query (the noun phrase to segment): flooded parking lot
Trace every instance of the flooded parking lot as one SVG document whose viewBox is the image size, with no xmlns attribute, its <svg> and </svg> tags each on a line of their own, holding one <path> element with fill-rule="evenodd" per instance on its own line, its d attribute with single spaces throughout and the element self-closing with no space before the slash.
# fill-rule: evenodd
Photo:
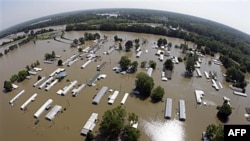
<svg viewBox="0 0 250 141">
<path fill-rule="evenodd" d="M 79 141 L 84 139 L 80 132 L 85 123 L 93 112 L 98 113 L 100 121 L 104 112 L 119 105 L 125 93 L 130 93 L 134 87 L 136 74 L 126 74 L 124 75 L 115 73 L 112 68 L 118 66 L 118 62 L 123 54 L 130 57 L 132 61 L 136 60 L 139 64 L 143 61 L 155 60 L 157 64 L 156 68 L 152 74 L 156 87 L 159 85 L 165 88 L 165 94 L 163 99 L 169 98 L 173 98 L 172 119 L 170 120 L 164 119 L 164 114 L 165 102 L 161 102 L 154 104 L 150 102 L 150 98 L 142 100 L 132 95 L 129 96 L 126 102 L 123 106 L 127 111 L 136 113 L 139 117 L 139 129 L 141 133 L 140 141 L 163 140 L 155 136 L 160 136 L 164 137 L 168 135 L 171 129 L 175 129 L 172 133 L 176 135 L 176 141 L 197 141 L 201 139 L 201 134 L 206 128 L 208 124 L 215 123 L 219 123 L 216 116 L 217 111 L 215 106 L 223 104 L 223 96 L 230 97 L 233 110 L 228 123 L 231 124 L 248 124 L 244 116 L 245 111 L 245 107 L 250 105 L 249 97 L 240 97 L 232 94 L 234 93 L 229 88 L 229 83 L 225 82 L 222 74 L 226 72 L 223 67 L 213 63 L 209 65 L 208 61 L 213 58 L 207 57 L 202 58 L 201 66 L 202 78 L 186 78 L 182 76 L 185 70 L 185 63 L 175 64 L 172 79 L 166 82 L 161 80 L 161 76 L 162 64 L 155 55 L 156 49 L 152 48 L 155 42 L 162 36 L 123 32 L 112 32 L 88 31 L 93 33 L 98 32 L 101 36 L 106 35 L 109 39 L 101 45 L 101 49 L 96 53 L 102 57 L 96 61 L 92 61 L 86 68 L 80 69 L 86 60 L 86 58 L 80 59 L 69 67 L 63 66 L 66 70 L 67 76 L 48 91 L 32 86 L 37 79 L 37 75 L 29 79 L 17 84 L 19 88 L 9 93 L 0 95 L 0 135 L 1 139 L 10 141 L 19 140 L 34 140 L 38 141 L 51 140 L 58 140 L 65 141 L 70 140 Z M 53 71 L 57 69 L 57 61 L 52 64 L 43 64 L 44 53 L 50 53 L 54 50 L 64 61 L 79 51 L 75 48 L 70 48 L 70 45 L 52 40 L 42 40 L 35 43 L 29 43 L 7 54 L 0 58 L 0 78 L 1 90 L 4 80 L 8 80 L 11 76 L 37 60 L 41 63 L 40 67 L 44 69 L 37 74 L 47 78 Z M 107 74 L 106 78 L 96 82 L 96 86 L 89 87 L 85 87 L 76 97 L 72 97 L 71 92 L 64 96 L 56 94 L 57 91 L 67 85 L 72 81 L 77 80 L 79 84 L 86 83 L 97 73 L 96 66 L 105 61 L 108 62 L 104 69 L 99 72 L 102 74 Z M 134 50 L 127 53 L 123 51 L 115 51 L 108 55 L 104 55 L 103 52 L 108 50 L 109 46 L 114 45 L 113 37 L 116 35 L 124 40 L 133 40 L 137 38 L 146 39 L 146 44 L 141 47 L 143 52 L 140 58 L 136 58 L 136 54 Z M 42 104 L 50 98 L 53 99 L 52 105 L 61 105 L 65 110 L 61 113 L 52 121 L 45 120 L 45 116 L 49 111 L 43 112 L 39 119 L 39 123 L 35 126 L 36 119 L 32 117 Z M 98 105 L 93 105 L 92 100 L 102 86 L 106 86 L 110 89 L 121 91 L 113 105 L 108 104 L 109 91 L 102 99 Z M 225 87 L 217 91 L 211 86 L 211 82 L 204 77 L 203 71 L 215 71 L 219 82 Z M 184 40 L 173 38 L 164 37 L 168 42 L 172 42 L 171 56 L 183 56 L 180 49 L 175 49 L 174 45 L 184 43 Z M 187 119 L 183 122 L 179 122 L 178 107 L 178 101 L 183 98 L 186 103 L 186 111 Z M 207 102 L 207 106 L 201 105 L 197 105 L 194 93 L 195 88 L 205 92 L 204 100 Z M 20 110 L 20 106 L 34 93 L 38 94 L 36 100 L 28 105 L 26 111 Z M 84 35 L 84 32 L 66 32 L 65 37 L 70 39 L 74 39 Z M 26 92 L 15 101 L 13 106 L 9 105 L 9 101 L 22 90 Z M 146 72 L 145 68 L 138 68 L 138 72 Z M 97 133 L 99 125 L 94 128 L 94 133 Z M 189 47 L 194 47 L 192 43 L 188 42 Z M 86 46 L 91 45 L 93 42 L 87 42 Z M 248 85 L 246 92 L 247 94 L 250 89 Z M 154 132 L 159 129 L 159 133 Z M 161 123 L 162 127 L 157 126 Z M 148 53 L 144 52 L 148 49 Z"/>
</svg>

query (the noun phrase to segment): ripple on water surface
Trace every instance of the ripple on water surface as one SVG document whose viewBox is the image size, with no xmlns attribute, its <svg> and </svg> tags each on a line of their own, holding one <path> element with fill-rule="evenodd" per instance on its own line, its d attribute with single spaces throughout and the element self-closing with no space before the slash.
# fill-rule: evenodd
<svg viewBox="0 0 250 141">
<path fill-rule="evenodd" d="M 185 136 L 184 123 L 178 120 L 174 120 L 176 119 L 172 120 L 168 120 L 164 121 L 156 120 L 149 120 L 151 121 L 142 120 L 142 125 L 145 132 L 150 138 L 153 141 L 168 141 L 166 140 L 173 141 L 185 141 Z"/>
</svg>

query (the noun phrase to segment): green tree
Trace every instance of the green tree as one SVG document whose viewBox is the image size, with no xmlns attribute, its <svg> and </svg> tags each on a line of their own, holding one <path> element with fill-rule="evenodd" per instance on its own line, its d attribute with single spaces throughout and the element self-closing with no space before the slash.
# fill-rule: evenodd
<svg viewBox="0 0 250 141">
<path fill-rule="evenodd" d="M 116 43 L 119 39 L 117 35 L 114 36 L 114 40 Z"/>
<path fill-rule="evenodd" d="M 140 134 L 139 130 L 136 129 L 128 125 L 126 125 L 123 132 L 123 140 L 126 141 L 138 141 L 140 136 Z"/>
<path fill-rule="evenodd" d="M 55 58 L 56 56 L 56 55 L 55 51 L 52 51 L 51 56 L 51 58 Z"/>
<path fill-rule="evenodd" d="M 80 36 L 79 41 L 81 44 L 85 44 L 85 41 L 83 37 L 81 37 Z"/>
<path fill-rule="evenodd" d="M 125 44 L 126 51 L 130 51 L 133 46 L 133 42 L 130 40 L 128 40 Z"/>
<path fill-rule="evenodd" d="M 92 36 L 94 36 L 94 39 L 100 39 L 100 34 L 98 33 L 96 33 Z"/>
<path fill-rule="evenodd" d="M 164 63 L 164 68 L 167 70 L 171 70 L 171 72 L 174 68 L 174 65 L 171 59 L 167 59 Z"/>
<path fill-rule="evenodd" d="M 154 69 L 156 69 L 156 67 L 157 63 L 155 61 L 151 60 L 149 62 L 149 66 Z"/>
<path fill-rule="evenodd" d="M 192 57 L 191 57 L 187 59 L 186 63 L 186 67 L 185 67 L 188 75 L 192 76 L 195 69 L 195 63 Z"/>
<path fill-rule="evenodd" d="M 60 66 L 62 66 L 63 62 L 60 58 L 60 61 L 59 59 L 57 65 Z"/>
<path fill-rule="evenodd" d="M 157 102 L 161 101 L 165 93 L 164 88 L 160 87 L 162 86 L 158 86 L 152 90 L 152 93 L 151 98 L 153 102 Z"/>
<path fill-rule="evenodd" d="M 122 56 L 119 62 L 120 64 L 120 66 L 123 71 L 127 70 L 130 64 L 131 64 L 131 60 L 127 57 L 129 56 Z"/>
<path fill-rule="evenodd" d="M 82 47 L 78 48 L 78 52 L 82 52 L 82 48 L 80 48 Z"/>
<path fill-rule="evenodd" d="M 124 120 L 126 115 L 126 111 L 120 106 L 119 106 L 115 108 L 110 110 L 107 110 L 104 114 L 102 118 L 103 119 L 101 123 L 100 122 L 100 126 L 99 130 L 101 134 L 102 134 L 106 141 L 107 140 L 116 140 L 117 138 L 124 126 Z"/>
<path fill-rule="evenodd" d="M 73 43 L 77 45 L 78 43 L 78 39 L 74 39 L 73 42 Z"/>
<path fill-rule="evenodd" d="M 142 96 L 146 98 L 150 96 L 151 92 L 152 88 L 153 90 L 154 83 L 153 78 L 149 76 L 145 73 L 143 72 L 141 72 L 137 74 L 135 82 L 136 86 L 139 90 Z"/>
<path fill-rule="evenodd" d="M 230 106 L 227 102 L 224 102 L 222 106 L 218 106 L 217 109 L 218 109 L 218 113 L 217 113 L 220 119 L 221 118 L 223 120 L 227 120 L 229 116 L 230 116 L 232 112 L 232 108 Z"/>
<path fill-rule="evenodd" d="M 86 136 L 85 141 L 93 141 L 94 140 L 94 136 L 92 132 L 89 131 Z"/>
<path fill-rule="evenodd" d="M 4 88 L 6 92 L 8 92 L 12 91 L 13 87 L 12 88 L 12 83 L 9 81 L 4 81 Z"/>
<path fill-rule="evenodd" d="M 147 63 L 146 61 L 142 61 L 140 65 L 141 68 L 145 68 Z"/>
<path fill-rule="evenodd" d="M 207 137 L 211 140 L 209 141 L 224 141 L 224 130 L 223 125 L 220 124 L 220 125 L 211 124 L 207 126 L 206 131 L 206 133 Z"/>
<path fill-rule="evenodd" d="M 26 67 L 27 72 L 28 71 L 30 71 L 30 68 L 28 64 Z"/>
<path fill-rule="evenodd" d="M 27 79 L 25 78 L 29 75 L 28 74 L 26 70 L 22 70 L 18 72 L 18 81 L 20 82 L 24 80 L 25 79 Z"/>
<path fill-rule="evenodd" d="M 132 74 L 133 73 L 137 71 L 138 63 L 137 61 L 133 61 L 131 64 L 132 68 L 131 69 Z"/>
<path fill-rule="evenodd" d="M 18 75 L 15 74 L 11 76 L 10 81 L 12 83 L 13 83 L 18 80 Z"/>
<path fill-rule="evenodd" d="M 37 59 L 36 61 L 36 65 L 39 66 L 40 64 L 40 63 Z"/>
</svg>

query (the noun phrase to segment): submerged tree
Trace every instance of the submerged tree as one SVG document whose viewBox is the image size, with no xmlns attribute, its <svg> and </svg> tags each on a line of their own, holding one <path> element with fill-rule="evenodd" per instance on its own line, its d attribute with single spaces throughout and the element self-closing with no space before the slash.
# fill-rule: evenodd
<svg viewBox="0 0 250 141">
<path fill-rule="evenodd" d="M 120 66 L 123 71 L 127 70 L 130 64 L 131 64 L 131 60 L 127 57 L 129 56 L 122 56 L 119 62 L 120 64 Z"/>
<path fill-rule="evenodd" d="M 12 88 L 12 83 L 9 81 L 4 81 L 4 88 L 6 92 L 8 92 L 12 91 L 13 87 Z"/>
<path fill-rule="evenodd" d="M 152 88 L 153 90 L 154 83 L 153 78 L 149 76 L 145 73 L 143 72 L 141 72 L 137 74 L 135 82 L 136 84 L 136 86 L 139 90 L 141 94 L 141 96 L 145 97 L 146 98 L 150 96 L 151 92 Z"/>
<path fill-rule="evenodd" d="M 161 101 L 165 93 L 164 88 L 160 87 L 162 86 L 158 86 L 152 90 L 151 98 L 153 102 L 157 102 Z"/>
</svg>

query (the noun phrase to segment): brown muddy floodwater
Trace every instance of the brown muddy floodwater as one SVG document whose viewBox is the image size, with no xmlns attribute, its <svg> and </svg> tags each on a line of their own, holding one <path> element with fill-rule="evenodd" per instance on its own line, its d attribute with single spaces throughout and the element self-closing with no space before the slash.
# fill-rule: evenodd
<svg viewBox="0 0 250 141">
<path fill-rule="evenodd" d="M 64 66 L 67 72 L 67 77 L 47 91 L 32 86 L 36 82 L 37 76 L 32 76 L 32 78 L 16 84 L 20 87 L 7 94 L 0 93 L 0 139 L 4 141 L 14 141 L 18 140 L 37 141 L 52 141 L 56 140 L 65 141 L 81 141 L 86 137 L 80 136 L 80 131 L 92 113 L 97 112 L 100 120 L 105 111 L 120 105 L 120 102 L 126 92 L 130 93 L 134 87 L 134 83 L 136 74 L 126 74 L 124 75 L 115 73 L 112 68 L 116 66 L 122 55 L 128 55 L 131 59 L 139 62 L 153 60 L 157 61 L 157 68 L 153 71 L 152 76 L 157 87 L 159 85 L 165 88 L 165 94 L 163 99 L 169 98 L 173 98 L 172 113 L 172 119 L 168 120 L 164 119 L 165 102 L 161 102 L 154 104 L 150 102 L 150 98 L 143 101 L 132 95 L 129 96 L 126 102 L 123 106 L 127 111 L 136 113 L 139 117 L 139 124 L 138 128 L 141 132 L 140 141 L 162 141 L 166 140 L 177 141 L 201 141 L 201 132 L 206 129 L 207 125 L 213 123 L 221 123 L 217 120 L 216 113 L 216 106 L 223 103 L 223 96 L 228 96 L 231 100 L 231 104 L 234 108 L 228 124 L 249 124 L 244 117 L 245 111 L 245 107 L 250 105 L 250 98 L 241 97 L 234 95 L 225 81 L 222 75 L 225 71 L 223 67 L 215 64 L 209 65 L 207 62 L 213 58 L 207 57 L 202 58 L 201 68 L 202 78 L 193 77 L 192 79 L 182 77 L 185 70 L 185 63 L 176 64 L 173 74 L 172 79 L 166 82 L 161 80 L 161 71 L 163 62 L 160 62 L 155 54 L 157 50 L 152 48 L 153 44 L 161 36 L 123 32 L 112 32 L 88 31 L 93 33 L 98 32 L 102 36 L 107 34 L 108 40 L 96 54 L 101 55 L 101 60 L 91 62 L 85 69 L 81 69 L 81 65 L 86 61 L 86 58 L 80 59 L 70 67 Z M 50 53 L 54 50 L 60 56 L 63 61 L 77 53 L 77 48 L 71 48 L 69 44 L 51 40 L 45 40 L 27 44 L 19 48 L 0 58 L 0 82 L 2 90 L 4 80 L 8 80 L 11 76 L 37 60 L 41 62 L 40 67 L 44 69 L 37 74 L 48 77 L 57 67 L 57 61 L 52 64 L 43 64 L 43 58 L 45 53 Z M 86 87 L 79 93 L 77 97 L 72 97 L 71 92 L 64 96 L 57 95 L 56 92 L 70 83 L 65 80 L 77 80 L 78 84 L 87 83 L 97 72 L 95 67 L 104 61 L 108 61 L 108 65 L 100 72 L 103 74 L 108 74 L 106 78 L 96 82 L 96 86 Z M 134 50 L 129 53 L 115 51 L 108 55 L 104 55 L 103 52 L 108 50 L 108 47 L 114 44 L 113 40 L 114 34 L 126 40 L 133 40 L 137 38 L 146 39 L 147 43 L 141 47 L 143 52 L 140 58 L 136 58 L 136 54 Z M 34 124 L 36 120 L 33 115 L 48 98 L 54 99 L 52 106 L 56 104 L 68 109 L 57 116 L 52 122 L 45 119 L 46 111 L 39 117 L 40 122 L 36 125 Z M 108 100 L 109 91 L 102 99 L 98 105 L 93 105 L 92 100 L 102 86 L 106 86 L 110 89 L 121 91 L 113 105 L 108 104 Z M 204 71 L 213 71 L 217 72 L 218 81 L 225 87 L 217 91 L 213 88 L 210 81 L 207 81 L 203 74 Z M 178 110 L 178 100 L 184 99 L 186 103 L 186 111 L 187 119 L 183 122 L 179 121 Z M 166 37 L 167 40 L 173 44 L 171 51 L 171 56 L 181 56 L 181 50 L 173 47 L 185 42 L 179 39 Z M 208 105 L 197 105 L 194 93 L 195 89 L 203 90 L 205 93 L 204 99 Z M 26 111 L 20 110 L 20 106 L 34 93 L 38 94 L 36 100 L 28 105 Z M 84 35 L 84 32 L 67 32 L 64 37 L 71 39 L 78 38 Z M 15 101 L 13 106 L 9 105 L 9 101 L 22 90 L 26 92 Z M 94 133 L 98 134 L 99 123 L 94 129 Z M 138 72 L 146 72 L 145 69 L 138 68 Z M 246 93 L 249 93 L 250 89 L 248 85 Z M 188 42 L 189 47 L 193 47 L 192 43 Z M 88 46 L 93 42 L 87 42 Z M 147 48 L 148 53 L 144 53 Z"/>
</svg>

